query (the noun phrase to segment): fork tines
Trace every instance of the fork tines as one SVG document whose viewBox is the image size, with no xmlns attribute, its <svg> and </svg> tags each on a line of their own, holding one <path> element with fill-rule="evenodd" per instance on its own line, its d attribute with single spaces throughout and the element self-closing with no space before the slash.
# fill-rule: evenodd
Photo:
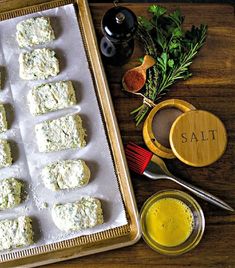
<svg viewBox="0 0 235 268">
<path fill-rule="evenodd" d="M 143 174 L 143 173 L 151 159 L 153 154 L 147 150 L 139 146 L 132 142 L 126 146 L 125 151 L 129 168 L 133 171 L 139 174 Z"/>
</svg>

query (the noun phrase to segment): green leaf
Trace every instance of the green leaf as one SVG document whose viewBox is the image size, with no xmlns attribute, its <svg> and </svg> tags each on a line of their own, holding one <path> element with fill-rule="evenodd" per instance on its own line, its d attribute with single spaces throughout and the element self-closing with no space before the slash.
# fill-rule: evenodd
<svg viewBox="0 0 235 268">
<path fill-rule="evenodd" d="M 165 36 L 164 35 L 161 31 L 157 31 L 156 37 L 156 41 L 159 46 L 160 46 L 163 51 L 165 51 L 167 45 L 167 41 Z"/>
<path fill-rule="evenodd" d="M 161 56 L 161 58 L 165 64 L 166 66 L 167 58 L 168 58 L 167 53 L 163 52 Z"/>
<path fill-rule="evenodd" d="M 192 76 L 192 73 L 188 72 L 187 72 L 184 74 L 184 78 L 183 79 L 185 80 Z"/>
<path fill-rule="evenodd" d="M 207 25 L 201 25 L 198 27 L 192 26 L 190 30 L 184 31 L 182 25 L 184 19 L 179 10 L 177 10 L 167 15 L 167 10 L 157 5 L 151 5 L 148 10 L 150 13 L 151 18 L 140 17 L 138 20 L 138 25 L 137 36 L 144 46 L 145 53 L 153 56 L 157 61 L 153 68 L 150 68 L 147 73 L 147 78 L 143 94 L 148 98 L 155 102 L 165 94 L 175 82 L 181 79 L 188 79 L 192 74 L 190 71 L 190 66 L 192 63 L 194 58 L 205 42 L 207 33 Z M 135 120 L 138 125 L 141 122 L 147 114 L 150 108 L 144 104 L 143 104 L 132 112 L 135 116 Z"/>
<path fill-rule="evenodd" d="M 168 66 L 171 68 L 173 68 L 174 64 L 174 60 L 173 59 L 169 59 L 168 62 Z"/>
<path fill-rule="evenodd" d="M 169 51 L 172 52 L 173 50 L 181 47 L 181 45 L 180 41 L 173 39 L 169 44 Z"/>
<path fill-rule="evenodd" d="M 167 12 L 167 9 L 159 6 L 157 5 L 151 5 L 148 9 L 148 10 L 151 14 L 152 12 L 154 16 L 158 18 L 159 17 L 163 15 Z"/>
<path fill-rule="evenodd" d="M 157 62 L 158 60 L 159 67 L 161 68 L 162 72 L 166 72 L 167 66 L 168 57 L 167 53 L 163 52 L 161 55 L 161 57 L 158 57 Z"/>
<path fill-rule="evenodd" d="M 180 10 L 177 10 L 175 11 L 170 14 L 169 13 L 169 17 L 179 28 L 181 24 L 182 24 L 184 20 L 184 18 L 181 14 Z"/>
<path fill-rule="evenodd" d="M 172 34 L 173 36 L 178 38 L 183 36 L 183 32 L 181 28 L 180 27 L 176 27 L 178 28 L 175 28 Z"/>
<path fill-rule="evenodd" d="M 141 16 L 139 17 L 138 18 L 138 22 L 143 26 L 146 31 L 151 31 L 153 28 L 154 27 L 150 21 L 146 18 L 142 16 Z"/>
</svg>

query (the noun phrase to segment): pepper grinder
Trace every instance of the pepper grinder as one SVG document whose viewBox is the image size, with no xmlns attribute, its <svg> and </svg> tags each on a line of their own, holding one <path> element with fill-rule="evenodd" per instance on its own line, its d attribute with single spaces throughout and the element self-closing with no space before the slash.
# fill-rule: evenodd
<svg viewBox="0 0 235 268">
<path fill-rule="evenodd" d="M 137 20 L 136 16 L 130 9 L 120 6 L 115 6 L 107 11 L 103 17 L 101 24 L 101 28 L 104 36 L 101 40 L 100 44 L 100 48 L 104 59 L 108 64 L 113 65 L 122 65 L 128 61 L 132 54 L 134 49 L 134 35 L 137 28 Z"/>
</svg>

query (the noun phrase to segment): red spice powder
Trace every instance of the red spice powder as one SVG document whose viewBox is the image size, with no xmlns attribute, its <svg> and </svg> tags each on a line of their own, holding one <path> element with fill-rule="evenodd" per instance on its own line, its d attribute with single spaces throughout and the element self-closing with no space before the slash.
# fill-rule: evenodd
<svg viewBox="0 0 235 268">
<path fill-rule="evenodd" d="M 140 73 L 134 70 L 126 73 L 124 77 L 124 81 L 129 91 L 131 91 L 135 92 L 141 89 L 143 86 L 145 82 L 144 76 Z"/>
</svg>

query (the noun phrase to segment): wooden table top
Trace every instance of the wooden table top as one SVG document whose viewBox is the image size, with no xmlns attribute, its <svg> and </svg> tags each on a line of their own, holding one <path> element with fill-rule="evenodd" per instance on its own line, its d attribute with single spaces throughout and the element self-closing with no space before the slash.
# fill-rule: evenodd
<svg viewBox="0 0 235 268">
<path fill-rule="evenodd" d="M 205 168 L 196 168 L 188 166 L 176 159 L 166 161 L 170 171 L 177 176 L 217 196 L 235 208 L 235 129 L 235 16 L 235 11 L 233 5 L 211 4 L 163 4 L 171 11 L 179 7 L 185 17 L 185 26 L 189 27 L 193 24 L 198 25 L 203 22 L 209 26 L 208 37 L 206 43 L 191 66 L 193 77 L 186 81 L 182 81 L 172 86 L 170 90 L 162 100 L 173 98 L 183 99 L 189 102 L 199 109 L 206 110 L 215 114 L 223 121 L 228 133 L 228 144 L 224 155 L 215 163 Z M 148 247 L 142 239 L 132 246 L 75 259 L 44 266 L 45 267 L 73 268 L 88 267 L 102 268 L 129 267 L 184 268 L 235 268 L 235 214 L 220 209 L 201 200 L 194 196 L 203 208 L 206 221 L 206 228 L 203 238 L 197 247 L 184 255 L 176 257 L 169 257 L 158 254 Z M 121 80 L 123 73 L 132 65 L 131 62 L 128 66 L 118 67 L 105 66 L 106 73 L 124 145 L 131 141 L 144 145 L 142 135 L 142 125 L 136 127 L 130 112 L 141 104 L 141 99 L 128 96 L 121 91 Z M 144 177 L 131 173 L 131 178 L 139 210 L 147 198 L 158 191 L 171 188 L 185 190 L 171 181 L 152 181 Z M 98 40 L 102 37 L 100 27 L 101 19 L 105 12 L 114 5 L 106 4 L 97 3 L 90 6 Z M 149 4 L 140 3 L 136 4 L 126 4 L 138 15 L 147 15 L 147 8 Z M 144 53 L 137 42 L 132 59 L 133 61 Z M 15 0 L 0 0 L 0 2 L 12 2 Z M 26 5 L 31 3 L 26 1 Z"/>
<path fill-rule="evenodd" d="M 186 81 L 175 84 L 163 99 L 178 98 L 188 101 L 199 109 L 207 110 L 220 117 L 226 127 L 228 135 L 228 145 L 225 153 L 222 158 L 209 167 L 197 168 L 187 166 L 177 160 L 168 160 L 167 164 L 172 173 L 195 185 L 200 187 L 219 197 L 235 208 L 235 180 L 234 176 L 235 166 L 235 59 L 235 24 L 234 9 L 231 5 L 205 4 L 165 4 L 164 6 L 172 10 L 179 7 L 186 17 L 185 22 L 186 27 L 192 24 L 198 25 L 203 22 L 209 26 L 207 42 L 192 65 L 193 77 Z M 47 267 L 103 267 L 143 267 L 147 266 L 154 267 L 189 267 L 193 268 L 204 267 L 228 268 L 235 267 L 235 215 L 216 207 L 196 198 L 204 210 L 206 221 L 206 229 L 203 239 L 195 249 L 179 257 L 168 257 L 160 255 L 149 248 L 142 239 L 133 246 L 89 256 L 51 265 Z M 122 92 L 120 82 L 125 68 L 105 66 L 107 76 L 122 137 L 124 144 L 130 141 L 143 145 L 142 132 L 142 126 L 136 127 L 133 120 L 128 114 L 142 102 L 136 97 L 129 97 Z M 140 209 L 145 200 L 157 191 L 168 188 L 184 189 L 170 181 L 152 181 L 132 173 L 131 176 L 138 207 Z M 91 4 L 90 7 L 98 39 L 101 39 L 100 22 L 105 11 L 112 6 L 108 4 Z M 147 15 L 146 9 L 149 4 L 127 4 L 137 15 Z M 141 50 L 137 45 L 133 59 L 142 54 Z"/>
</svg>

